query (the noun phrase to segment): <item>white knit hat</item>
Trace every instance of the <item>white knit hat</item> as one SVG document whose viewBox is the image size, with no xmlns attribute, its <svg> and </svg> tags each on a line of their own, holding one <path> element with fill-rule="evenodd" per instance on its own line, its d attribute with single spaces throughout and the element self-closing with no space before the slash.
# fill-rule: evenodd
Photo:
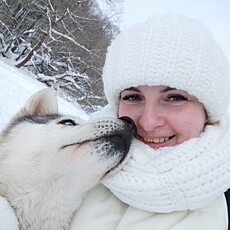
<svg viewBox="0 0 230 230">
<path fill-rule="evenodd" d="M 163 85 L 187 91 L 188 93 L 197 97 L 199 101 L 203 103 L 207 111 L 210 121 L 218 121 L 226 113 L 230 100 L 230 65 L 225 55 L 212 36 L 209 31 L 198 22 L 187 18 L 183 16 L 178 16 L 166 15 L 168 16 L 157 17 L 153 18 L 122 33 L 113 41 L 111 46 L 109 47 L 103 72 L 103 78 L 105 94 L 109 103 L 113 105 L 118 103 L 119 95 L 121 91 L 132 86 L 135 87 L 141 85 Z"/>
</svg>

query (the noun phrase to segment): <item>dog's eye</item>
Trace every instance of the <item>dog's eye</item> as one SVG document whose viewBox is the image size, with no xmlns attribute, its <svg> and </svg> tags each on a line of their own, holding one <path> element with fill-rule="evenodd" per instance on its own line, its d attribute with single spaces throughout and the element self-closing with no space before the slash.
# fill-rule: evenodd
<svg viewBox="0 0 230 230">
<path fill-rule="evenodd" d="M 68 126 L 76 126 L 77 125 L 74 120 L 70 119 L 64 119 L 66 120 L 62 120 L 57 123 L 60 124 Z"/>
</svg>

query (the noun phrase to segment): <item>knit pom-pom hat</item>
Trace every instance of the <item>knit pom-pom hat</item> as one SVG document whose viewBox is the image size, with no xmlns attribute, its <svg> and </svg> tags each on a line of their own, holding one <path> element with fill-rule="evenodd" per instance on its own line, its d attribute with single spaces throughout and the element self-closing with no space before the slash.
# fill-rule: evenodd
<svg viewBox="0 0 230 230">
<path fill-rule="evenodd" d="M 203 103 L 205 107 L 210 121 L 218 121 L 227 111 L 230 100 L 230 65 L 225 55 L 208 30 L 196 21 L 183 16 L 177 16 L 167 15 L 153 18 L 126 31 L 121 33 L 112 43 L 108 50 L 103 71 L 103 78 L 105 93 L 109 104 L 118 106 L 120 92 L 129 87 L 136 87 L 142 85 L 161 85 L 168 86 L 186 91 L 190 94 L 197 97 L 199 101 Z"/>
</svg>

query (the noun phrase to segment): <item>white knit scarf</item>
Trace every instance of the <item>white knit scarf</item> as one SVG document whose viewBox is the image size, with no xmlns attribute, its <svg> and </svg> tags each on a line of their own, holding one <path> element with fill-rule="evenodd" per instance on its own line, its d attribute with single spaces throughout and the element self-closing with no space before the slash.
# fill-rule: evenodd
<svg viewBox="0 0 230 230">
<path fill-rule="evenodd" d="M 230 186 L 230 139 L 229 120 L 224 120 L 218 124 L 206 126 L 205 130 L 199 137 L 188 140 L 183 143 L 173 147 L 165 147 L 155 150 L 137 140 L 134 140 L 131 147 L 131 158 L 118 173 L 103 182 L 120 200 L 132 206 L 146 211 L 166 213 L 174 211 L 191 210 L 206 206 L 219 196 L 223 194 Z"/>
</svg>

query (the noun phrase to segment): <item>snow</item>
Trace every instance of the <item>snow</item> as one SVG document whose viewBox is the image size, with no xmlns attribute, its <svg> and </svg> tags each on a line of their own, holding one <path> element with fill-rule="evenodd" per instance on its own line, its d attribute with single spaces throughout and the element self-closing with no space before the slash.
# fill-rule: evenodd
<svg viewBox="0 0 230 230">
<path fill-rule="evenodd" d="M 15 67 L 7 63 L 6 63 L 4 59 L 0 59 L 0 119 L 0 130 L 4 128 L 11 118 L 24 104 L 27 99 L 33 94 L 39 90 L 48 87 L 38 81 L 33 77 L 31 73 L 26 70 L 22 70 Z M 87 121 L 88 116 L 79 106 L 78 108 L 70 103 L 59 97 L 58 98 L 59 112 L 62 114 L 66 114 L 78 116 Z"/>
</svg>

